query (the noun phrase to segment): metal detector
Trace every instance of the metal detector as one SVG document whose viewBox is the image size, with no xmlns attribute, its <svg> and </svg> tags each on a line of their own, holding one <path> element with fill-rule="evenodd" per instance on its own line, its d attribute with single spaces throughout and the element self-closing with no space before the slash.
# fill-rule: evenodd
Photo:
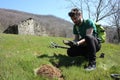
<svg viewBox="0 0 120 80">
<path fill-rule="evenodd" d="M 61 48 L 66 49 L 70 48 L 70 47 L 58 45 L 57 43 L 53 42 L 51 42 L 49 47 L 52 48 Z"/>
</svg>

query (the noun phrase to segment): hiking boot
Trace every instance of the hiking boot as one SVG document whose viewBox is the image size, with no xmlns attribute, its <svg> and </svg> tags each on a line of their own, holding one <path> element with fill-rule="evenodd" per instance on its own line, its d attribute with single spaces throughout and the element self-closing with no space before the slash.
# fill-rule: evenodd
<svg viewBox="0 0 120 80">
<path fill-rule="evenodd" d="M 96 63 L 92 63 L 90 62 L 87 67 L 85 67 L 86 72 L 87 71 L 91 71 L 96 69 Z"/>
</svg>

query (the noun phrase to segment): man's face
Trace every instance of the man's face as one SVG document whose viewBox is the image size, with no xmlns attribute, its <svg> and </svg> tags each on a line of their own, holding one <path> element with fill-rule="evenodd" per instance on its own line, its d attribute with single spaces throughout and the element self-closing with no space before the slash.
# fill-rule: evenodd
<svg viewBox="0 0 120 80">
<path fill-rule="evenodd" d="M 81 20 L 82 16 L 81 15 L 79 16 L 75 16 L 71 17 L 71 19 L 74 23 L 75 24 L 81 24 Z"/>
</svg>

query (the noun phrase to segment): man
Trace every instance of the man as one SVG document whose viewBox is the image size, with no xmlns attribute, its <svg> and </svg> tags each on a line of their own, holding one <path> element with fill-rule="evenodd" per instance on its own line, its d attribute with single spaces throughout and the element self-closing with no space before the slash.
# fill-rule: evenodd
<svg viewBox="0 0 120 80">
<path fill-rule="evenodd" d="M 68 56 L 72 57 L 81 56 L 85 56 L 88 60 L 88 66 L 84 69 L 87 70 L 92 70 L 96 69 L 96 52 L 100 50 L 101 46 L 99 40 L 97 39 L 96 28 L 95 24 L 91 21 L 93 20 L 87 19 L 89 20 L 85 20 L 82 18 L 82 14 L 79 9 L 75 8 L 71 10 L 68 14 L 71 19 L 72 20 L 74 24 L 73 29 L 73 33 L 75 37 L 73 41 L 66 42 L 64 41 L 65 44 L 71 46 L 67 51 Z"/>
</svg>

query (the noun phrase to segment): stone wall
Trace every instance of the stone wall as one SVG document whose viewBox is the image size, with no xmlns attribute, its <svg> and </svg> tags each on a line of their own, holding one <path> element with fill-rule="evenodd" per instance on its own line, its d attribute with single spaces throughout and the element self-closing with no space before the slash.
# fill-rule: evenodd
<svg viewBox="0 0 120 80">
<path fill-rule="evenodd" d="M 48 34 L 44 26 L 41 26 L 39 22 L 39 24 L 37 23 L 35 23 L 34 27 L 34 31 L 35 35 L 40 36 L 48 36 Z"/>
<path fill-rule="evenodd" d="M 34 35 L 34 20 L 31 18 L 28 19 L 20 22 L 20 24 L 18 24 L 18 34 L 33 35 Z"/>
<path fill-rule="evenodd" d="M 42 27 L 39 22 L 39 25 L 34 19 L 30 18 L 26 20 L 20 22 L 20 24 L 18 24 L 18 34 L 27 35 L 31 35 L 44 36 L 48 35 L 46 32 L 46 30 L 43 25 Z"/>
</svg>

